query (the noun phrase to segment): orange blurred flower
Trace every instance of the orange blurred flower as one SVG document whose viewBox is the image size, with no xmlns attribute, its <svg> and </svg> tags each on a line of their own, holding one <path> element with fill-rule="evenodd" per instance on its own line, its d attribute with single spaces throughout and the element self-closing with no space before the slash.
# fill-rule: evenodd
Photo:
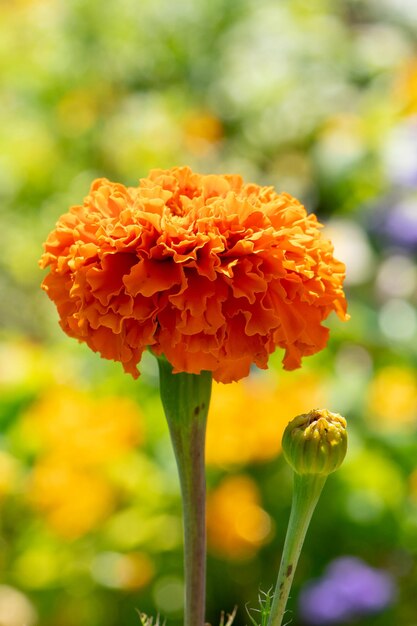
<svg viewBox="0 0 417 626">
<path fill-rule="evenodd" d="M 207 526 L 208 542 L 211 549 L 218 554 L 233 559 L 244 559 L 252 557 L 270 538 L 272 529 L 271 520 L 268 514 L 262 509 L 259 490 L 256 484 L 248 475 L 234 475 L 226 478 L 213 492 L 209 493 L 207 504 Z"/>
<path fill-rule="evenodd" d="M 299 368 L 303 356 L 316 353 L 326 345 L 329 330 L 320 324 L 333 311 L 346 320 L 346 302 L 342 288 L 344 265 L 334 259 L 332 243 L 321 237 L 316 217 L 307 214 L 303 206 L 287 193 L 277 194 L 272 188 L 243 183 L 239 176 L 199 175 L 185 167 L 168 170 L 154 170 L 134 189 L 103 179 L 96 180 L 82 206 L 76 206 L 60 218 L 55 230 L 48 237 L 40 264 L 51 269 L 42 286 L 57 307 L 61 325 L 67 334 L 85 342 L 105 358 L 121 361 L 125 370 L 137 378 L 137 367 L 144 349 L 149 346 L 158 355 L 164 354 L 176 372 L 199 373 L 203 370 L 211 370 L 216 381 L 229 382 L 247 376 L 252 363 L 265 370 L 269 356 L 277 346 L 285 349 L 284 368 Z"/>
</svg>

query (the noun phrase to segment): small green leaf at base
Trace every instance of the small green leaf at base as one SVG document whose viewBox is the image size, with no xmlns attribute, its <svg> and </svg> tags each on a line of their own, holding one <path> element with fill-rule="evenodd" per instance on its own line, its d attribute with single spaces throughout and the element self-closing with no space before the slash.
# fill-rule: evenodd
<svg viewBox="0 0 417 626">
<path fill-rule="evenodd" d="M 259 609 L 255 608 L 250 608 L 249 610 L 246 606 L 246 611 L 253 626 L 267 626 L 268 619 L 270 614 L 273 595 L 273 591 L 272 587 L 267 591 L 265 592 L 261 590 L 258 595 Z M 252 613 L 259 613 L 260 622 L 252 615 Z"/>
<path fill-rule="evenodd" d="M 161 623 L 160 620 L 159 615 L 156 616 L 156 620 L 154 624 L 153 617 L 149 616 L 148 616 L 144 613 L 137 610 L 138 616 L 139 614 L 140 624 L 142 626 L 166 626 L 166 622 Z"/>
</svg>

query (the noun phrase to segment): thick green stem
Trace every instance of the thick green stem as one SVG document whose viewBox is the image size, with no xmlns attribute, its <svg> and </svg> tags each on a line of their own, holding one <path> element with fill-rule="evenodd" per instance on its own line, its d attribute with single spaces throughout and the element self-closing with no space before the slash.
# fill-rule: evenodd
<svg viewBox="0 0 417 626">
<path fill-rule="evenodd" d="M 295 571 L 309 524 L 327 477 L 322 475 L 312 474 L 299 475 L 294 473 L 294 487 L 291 512 L 279 572 L 269 619 L 268 626 L 281 626 Z"/>
<path fill-rule="evenodd" d="M 207 416 L 210 401 L 212 378 L 210 372 L 203 372 L 199 375 L 183 373 L 173 374 L 171 365 L 164 359 L 158 358 L 160 377 L 160 394 L 167 420 L 178 467 L 183 507 L 185 590 L 184 626 L 204 626 L 205 620 L 206 533 L 205 508 L 205 436 Z"/>
</svg>

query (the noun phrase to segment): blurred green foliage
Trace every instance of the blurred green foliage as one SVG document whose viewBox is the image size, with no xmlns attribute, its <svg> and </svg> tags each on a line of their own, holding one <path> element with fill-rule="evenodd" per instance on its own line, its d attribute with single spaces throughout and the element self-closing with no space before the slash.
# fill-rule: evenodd
<svg viewBox="0 0 417 626">
<path fill-rule="evenodd" d="M 209 430 L 208 513 L 209 538 L 208 621 L 218 625 L 221 611 L 239 607 L 235 626 L 247 624 L 245 603 L 255 606 L 260 587 L 265 590 L 275 581 L 290 505 L 292 476 L 278 453 L 283 425 L 296 413 L 320 403 L 349 417 L 350 451 L 343 468 L 329 479 L 309 533 L 290 601 L 294 626 L 304 624 L 296 602 L 304 582 L 317 577 L 334 557 L 350 554 L 388 572 L 398 588 L 397 599 L 384 611 L 356 619 L 361 626 L 411 625 L 417 623 L 415 592 L 417 581 L 417 116 L 417 10 L 412 0 L 281 1 L 225 0 L 107 0 L 12 0 L 0 3 L 1 128 L 0 187 L 3 237 L 0 252 L 0 502 L 0 622 L 6 626 L 135 626 L 140 612 L 166 617 L 170 626 L 181 625 L 182 571 L 180 502 L 175 467 L 159 400 L 156 368 L 150 357 L 143 359 L 139 383 L 61 334 L 53 307 L 39 290 L 41 245 L 58 216 L 87 193 L 91 179 L 100 175 L 132 185 L 151 168 L 186 164 L 201 172 L 237 172 L 249 180 L 293 193 L 319 216 L 347 268 L 347 289 L 351 321 L 344 325 L 334 320 L 328 350 L 306 361 L 301 373 L 282 374 L 279 353 L 272 358 L 269 374 L 253 373 L 254 381 L 215 390 Z M 243 411 L 249 396 L 255 409 L 259 400 L 259 415 Z"/>
</svg>

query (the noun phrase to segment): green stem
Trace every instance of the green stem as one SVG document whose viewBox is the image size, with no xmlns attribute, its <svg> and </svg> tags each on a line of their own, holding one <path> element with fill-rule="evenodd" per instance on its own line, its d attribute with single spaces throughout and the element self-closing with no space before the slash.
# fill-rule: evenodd
<svg viewBox="0 0 417 626">
<path fill-rule="evenodd" d="M 164 358 L 158 358 L 160 377 L 160 394 L 168 424 L 172 443 L 176 458 L 182 495 L 184 532 L 185 605 L 184 612 L 184 626 L 204 626 L 205 622 L 206 533 L 205 510 L 205 430 L 210 399 L 212 378 L 210 372 L 203 372 L 199 375 L 183 373 L 173 374 L 171 365 Z"/>
<path fill-rule="evenodd" d="M 269 619 L 268 626 L 281 626 L 295 571 L 310 521 L 325 483 L 327 476 L 314 474 L 307 474 L 301 475 L 294 472 L 294 487 L 291 512 L 279 572 Z"/>
</svg>

